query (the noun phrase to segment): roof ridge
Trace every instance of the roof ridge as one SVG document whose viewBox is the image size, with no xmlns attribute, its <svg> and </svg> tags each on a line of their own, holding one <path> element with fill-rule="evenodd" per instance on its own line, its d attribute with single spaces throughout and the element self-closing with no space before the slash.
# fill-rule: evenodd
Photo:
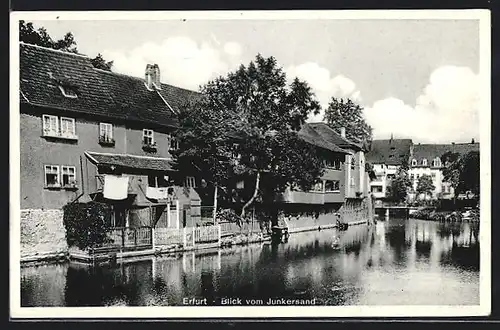
<svg viewBox="0 0 500 330">
<path fill-rule="evenodd" d="M 201 94 L 201 93 L 195 90 L 190 89 L 186 88 L 173 85 L 168 83 L 161 82 L 160 81 L 161 85 L 165 85 L 171 87 L 172 87 L 186 91 L 195 93 L 200 94 Z"/>
<path fill-rule="evenodd" d="M 74 53 L 66 51 L 55 49 L 47 47 L 40 46 L 35 44 L 26 43 L 21 41 L 18 42 L 22 45 L 38 48 L 54 52 L 61 53 L 66 55 L 70 55 L 74 56 L 81 57 L 88 59 L 90 59 L 91 58 L 87 55 L 78 53 Z"/>
</svg>

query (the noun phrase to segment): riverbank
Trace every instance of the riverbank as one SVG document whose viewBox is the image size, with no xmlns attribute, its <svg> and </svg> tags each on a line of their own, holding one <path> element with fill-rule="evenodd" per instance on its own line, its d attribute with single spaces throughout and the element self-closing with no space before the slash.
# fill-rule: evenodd
<svg viewBox="0 0 500 330">
<path fill-rule="evenodd" d="M 240 233 L 230 236 L 221 238 L 220 241 L 201 244 L 197 244 L 193 246 L 184 246 L 181 244 L 173 244 L 156 246 L 152 248 L 135 251 L 113 251 L 98 253 L 91 253 L 74 248 L 70 248 L 67 252 L 42 255 L 34 255 L 21 258 L 21 264 L 25 266 L 44 264 L 57 263 L 67 261 L 72 261 L 80 263 L 97 264 L 105 264 L 117 262 L 123 260 L 127 260 L 149 256 L 156 256 L 174 254 L 186 252 L 234 246 L 239 246 L 265 242 L 271 240 L 271 236 L 263 233 L 254 233 L 248 234 Z M 296 233 L 332 229 L 337 228 L 337 224 L 330 224 L 326 225 L 302 227 L 290 227 L 289 233 Z M 349 226 L 355 226 L 369 223 L 365 220 L 349 222 Z"/>
<path fill-rule="evenodd" d="M 419 210 L 411 214 L 411 217 L 416 219 L 429 220 L 443 222 L 479 222 L 480 218 L 479 214 L 479 210 L 474 209 L 463 212 L 459 211 L 442 211 L 434 209 L 422 209 L 424 210 Z"/>
</svg>

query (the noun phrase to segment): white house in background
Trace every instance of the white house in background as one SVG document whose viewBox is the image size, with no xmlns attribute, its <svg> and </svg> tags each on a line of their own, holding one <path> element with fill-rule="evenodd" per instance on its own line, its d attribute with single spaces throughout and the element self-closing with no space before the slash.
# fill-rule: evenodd
<svg viewBox="0 0 500 330">
<path fill-rule="evenodd" d="M 366 161 L 372 164 L 376 177 L 377 178 L 370 182 L 370 189 L 373 195 L 377 199 L 382 199 L 387 197 L 387 189 L 391 181 L 395 176 L 402 164 L 407 164 L 411 156 L 413 144 L 411 139 L 394 139 L 391 135 L 391 139 L 379 140 L 373 140 L 371 146 L 370 150 L 366 155 Z"/>
<path fill-rule="evenodd" d="M 479 151 L 479 143 L 475 143 L 473 138 L 470 143 L 433 144 L 418 144 L 413 146 L 413 153 L 410 162 L 409 174 L 412 185 L 412 192 L 410 195 L 410 199 L 414 199 L 417 197 L 416 190 L 419 178 L 423 175 L 430 175 L 432 179 L 435 188 L 432 194 L 432 198 L 436 199 L 437 198 L 448 199 L 453 198 L 454 192 L 450 184 L 443 181 L 443 168 L 450 164 L 443 164 L 441 158 L 447 152 L 457 153 L 463 155 L 471 151 Z M 422 198 L 425 196 L 420 196 L 418 197 Z"/>
</svg>

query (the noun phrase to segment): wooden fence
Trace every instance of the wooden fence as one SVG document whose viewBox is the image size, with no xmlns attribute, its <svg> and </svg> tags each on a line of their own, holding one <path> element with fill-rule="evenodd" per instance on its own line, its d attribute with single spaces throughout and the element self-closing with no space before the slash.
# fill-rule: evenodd
<svg viewBox="0 0 500 330">
<path fill-rule="evenodd" d="M 238 234 L 258 233 L 262 231 L 261 230 L 259 222 L 256 221 L 247 223 L 245 222 L 241 224 L 241 227 L 237 224 L 233 222 L 221 222 L 218 224 L 221 228 L 221 232 L 222 236 L 228 236 Z"/>
<path fill-rule="evenodd" d="M 152 246 L 152 227 L 117 227 L 112 229 L 108 232 L 108 236 L 109 242 L 105 245 L 110 247 L 131 248 L 145 247 Z"/>
<path fill-rule="evenodd" d="M 221 226 L 218 225 L 214 226 L 192 227 L 186 227 L 178 229 L 174 228 L 156 228 L 154 231 L 154 246 L 171 245 L 181 245 L 189 247 L 198 244 L 202 244 L 220 242 L 221 236 Z"/>
</svg>

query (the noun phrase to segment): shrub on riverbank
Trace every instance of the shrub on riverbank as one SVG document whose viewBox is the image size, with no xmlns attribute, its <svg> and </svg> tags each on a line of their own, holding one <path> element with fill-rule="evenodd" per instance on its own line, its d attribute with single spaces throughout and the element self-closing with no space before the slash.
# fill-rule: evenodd
<svg viewBox="0 0 500 330">
<path fill-rule="evenodd" d="M 444 222 L 445 221 L 457 222 L 462 221 L 462 213 L 455 211 L 436 211 L 432 209 L 424 209 L 416 212 L 412 215 L 413 218 L 420 219 L 438 221 Z"/>
</svg>

